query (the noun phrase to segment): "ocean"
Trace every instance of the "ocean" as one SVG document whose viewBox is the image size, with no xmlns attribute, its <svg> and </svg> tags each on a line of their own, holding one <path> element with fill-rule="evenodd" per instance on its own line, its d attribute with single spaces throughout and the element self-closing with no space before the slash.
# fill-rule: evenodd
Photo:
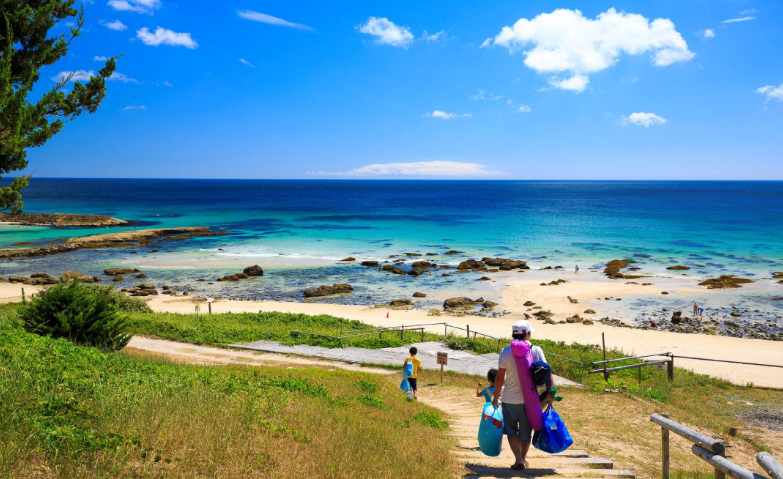
<svg viewBox="0 0 783 479">
<path fill-rule="evenodd" d="M 599 268 L 609 260 L 634 257 L 647 273 L 660 276 L 682 275 L 665 269 L 676 264 L 690 266 L 689 277 L 710 277 L 726 273 L 758 278 L 783 269 L 783 182 L 654 182 L 287 180 L 56 179 L 34 178 L 24 192 L 25 212 L 103 214 L 140 222 L 139 228 L 179 226 L 207 226 L 232 234 L 157 245 L 158 254 L 141 247 L 134 256 L 125 248 L 79 252 L 0 263 L 2 276 L 45 271 L 58 274 L 69 268 L 96 275 L 105 267 L 137 264 L 152 278 L 185 285 L 198 278 L 212 279 L 256 263 L 268 270 L 262 284 L 214 284 L 204 293 L 251 299 L 301 299 L 301 288 L 344 281 L 358 285 L 357 295 L 330 300 L 378 302 L 399 293 L 383 291 L 390 277 L 356 264 L 336 264 L 347 255 L 362 260 L 387 260 L 389 256 L 404 253 L 434 253 L 432 261 L 454 264 L 465 257 L 441 255 L 449 249 L 464 251 L 467 257 L 498 256 L 526 260 L 533 269 L 548 266 Z M 0 247 L 6 248 L 17 242 L 43 242 L 65 237 L 111 232 L 105 228 L 1 227 Z M 475 278 L 443 277 L 396 278 L 405 292 L 426 281 L 428 288 L 446 291 L 472 290 L 486 294 L 498 293 L 492 284 L 476 284 Z"/>
</svg>

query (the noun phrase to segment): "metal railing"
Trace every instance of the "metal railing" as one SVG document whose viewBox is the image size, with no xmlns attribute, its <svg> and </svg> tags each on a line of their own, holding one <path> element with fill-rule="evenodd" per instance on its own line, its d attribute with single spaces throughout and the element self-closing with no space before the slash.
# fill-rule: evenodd
<svg viewBox="0 0 783 479">
<path fill-rule="evenodd" d="M 652 414 L 649 420 L 661 426 L 662 438 L 662 479 L 670 479 L 670 443 L 669 432 L 673 432 L 678 435 L 693 442 L 691 452 L 709 464 L 714 467 L 714 479 L 724 479 L 728 476 L 734 479 L 768 479 L 763 476 L 742 467 L 726 459 L 726 445 L 722 439 L 712 438 L 673 421 L 668 418 L 669 414 L 663 413 L 662 415 Z M 783 479 L 783 466 L 768 453 L 762 452 L 757 455 L 757 463 L 774 479 Z"/>
</svg>

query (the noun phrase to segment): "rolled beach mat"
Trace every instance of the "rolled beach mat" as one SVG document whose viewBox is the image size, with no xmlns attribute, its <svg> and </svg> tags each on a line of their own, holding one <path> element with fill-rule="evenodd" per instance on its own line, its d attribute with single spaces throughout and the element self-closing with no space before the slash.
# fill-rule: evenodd
<svg viewBox="0 0 783 479">
<path fill-rule="evenodd" d="M 532 428 L 537 431 L 543 430 L 544 426 L 543 414 L 538 394 L 529 369 L 534 361 L 530 345 L 526 341 L 514 340 L 511 344 L 512 352 L 516 365 L 525 403 L 525 408 L 526 414 Z"/>
</svg>

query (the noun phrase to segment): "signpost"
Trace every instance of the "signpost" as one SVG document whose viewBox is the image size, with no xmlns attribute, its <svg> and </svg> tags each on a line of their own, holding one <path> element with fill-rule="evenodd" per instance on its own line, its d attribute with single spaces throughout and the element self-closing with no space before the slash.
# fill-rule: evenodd
<svg viewBox="0 0 783 479">
<path fill-rule="evenodd" d="M 437 364 L 439 364 L 441 368 L 441 385 L 443 382 L 443 377 L 444 365 L 448 365 L 448 354 L 444 352 L 437 352 Z"/>
</svg>

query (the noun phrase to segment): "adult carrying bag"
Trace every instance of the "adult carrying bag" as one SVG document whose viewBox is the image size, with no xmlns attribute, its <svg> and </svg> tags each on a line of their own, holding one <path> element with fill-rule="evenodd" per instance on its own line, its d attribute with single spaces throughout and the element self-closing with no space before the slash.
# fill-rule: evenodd
<svg viewBox="0 0 783 479">
<path fill-rule="evenodd" d="M 535 431 L 532 443 L 534 447 L 545 452 L 552 454 L 563 452 L 573 444 L 573 440 L 559 415 L 550 404 L 543 413 L 544 427 L 541 431 Z"/>
</svg>

